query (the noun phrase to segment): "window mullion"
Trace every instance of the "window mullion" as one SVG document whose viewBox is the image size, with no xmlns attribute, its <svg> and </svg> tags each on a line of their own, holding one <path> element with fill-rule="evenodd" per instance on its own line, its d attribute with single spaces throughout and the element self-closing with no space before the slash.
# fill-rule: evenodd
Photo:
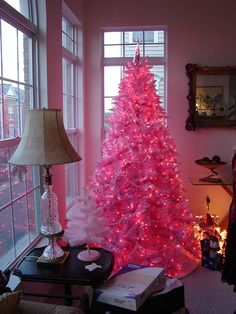
<svg viewBox="0 0 236 314">
<path fill-rule="evenodd" d="M 122 35 L 123 37 L 123 43 L 122 41 L 123 47 L 122 46 L 123 49 L 123 59 L 125 56 L 125 33 L 124 31 Z"/>
<path fill-rule="evenodd" d="M 33 69 L 35 69 L 32 74 L 33 92 L 33 108 L 30 109 L 36 108 L 39 108 L 39 96 L 37 91 L 38 89 L 38 76 L 39 78 L 37 59 L 38 53 L 37 46 L 36 35 L 35 34 L 31 37 L 32 39 L 32 65 Z"/>
<path fill-rule="evenodd" d="M 145 57 L 146 56 L 145 49 L 145 40 L 144 31 L 142 31 L 143 43 L 142 42 L 143 50 L 143 56 Z"/>
<path fill-rule="evenodd" d="M 3 108 L 4 110 L 3 105 L 4 101 L 3 90 L 3 84 L 2 80 L 0 80 L 1 88 L 0 86 L 1 90 L 0 106 L 0 119 L 1 119 L 0 121 L 4 121 L 3 118 L 4 120 L 4 116 L 3 112 L 4 112 Z M 3 139 L 4 137 L 4 126 L 2 122 L 1 124 L 1 132 Z M 1 137 L 0 140 L 1 142 Z"/>
<path fill-rule="evenodd" d="M 128 61 L 132 61 L 134 59 L 130 57 L 123 58 L 125 57 L 120 57 L 122 58 L 106 58 L 102 60 L 103 66 L 117 66 L 122 65 L 120 66 L 125 66 Z"/>
<path fill-rule="evenodd" d="M 70 52 L 69 50 L 63 47 L 62 48 L 62 52 L 63 58 L 71 61 L 72 62 L 78 62 L 78 57 Z"/>
<path fill-rule="evenodd" d="M 25 196 L 26 202 L 26 213 L 27 229 L 28 243 L 30 243 L 30 223 L 29 218 L 30 220 L 29 209 L 29 197 L 26 196 L 30 194 L 29 193 L 27 190 L 27 176 L 26 174 L 24 175 L 25 179 L 25 192 L 26 198 Z"/>
<path fill-rule="evenodd" d="M 14 256 L 16 256 L 16 245 L 15 234 L 14 221 L 13 208 L 14 204 L 12 194 L 13 196 L 12 182 L 12 178 L 10 174 L 11 170 L 11 166 L 12 165 L 8 164 L 9 178 L 8 176 L 9 188 L 9 194 L 10 200 L 9 204 L 11 220 L 11 230 L 12 240 L 13 244 Z M 8 153 L 8 158 L 10 158 L 10 150 L 9 148 L 7 149 Z"/>
<path fill-rule="evenodd" d="M 19 86 L 19 82 L 18 84 L 20 76 L 19 75 L 19 32 L 17 29 L 17 93 L 18 97 L 17 101 L 18 117 L 18 126 L 19 130 L 22 130 L 21 125 L 20 107 L 20 100 L 19 93 L 20 91 Z"/>
</svg>

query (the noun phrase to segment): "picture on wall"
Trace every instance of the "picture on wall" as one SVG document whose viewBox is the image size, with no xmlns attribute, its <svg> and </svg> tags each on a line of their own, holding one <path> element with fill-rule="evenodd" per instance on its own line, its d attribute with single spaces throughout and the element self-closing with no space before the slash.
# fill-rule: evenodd
<svg viewBox="0 0 236 314">
<path fill-rule="evenodd" d="M 223 86 L 197 86 L 196 89 L 196 109 L 200 117 L 205 117 L 218 118 L 220 119 L 224 117 L 225 113 L 225 111 L 223 99 Z"/>
</svg>

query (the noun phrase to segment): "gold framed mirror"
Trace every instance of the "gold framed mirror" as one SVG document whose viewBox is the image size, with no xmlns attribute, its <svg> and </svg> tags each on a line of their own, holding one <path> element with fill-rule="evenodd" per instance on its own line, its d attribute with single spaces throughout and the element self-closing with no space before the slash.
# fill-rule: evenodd
<svg viewBox="0 0 236 314">
<path fill-rule="evenodd" d="M 189 131 L 200 128 L 215 127 L 236 127 L 236 66 L 215 67 L 201 66 L 196 64 L 188 63 L 185 67 L 188 80 L 188 93 L 187 97 L 189 105 L 189 110 L 188 108 L 189 115 L 186 121 L 185 129 Z"/>
</svg>

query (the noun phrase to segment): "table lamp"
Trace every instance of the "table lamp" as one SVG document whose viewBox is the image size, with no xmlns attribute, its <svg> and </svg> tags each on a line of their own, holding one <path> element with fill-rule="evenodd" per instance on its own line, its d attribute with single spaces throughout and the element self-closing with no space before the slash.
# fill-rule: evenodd
<svg viewBox="0 0 236 314">
<path fill-rule="evenodd" d="M 64 252 L 57 243 L 57 237 L 62 235 L 63 233 L 62 227 L 59 221 L 58 208 L 58 202 L 56 194 L 52 191 L 52 176 L 50 172 L 52 165 L 71 163 L 76 162 L 81 160 L 81 158 L 76 151 L 75 151 L 68 138 L 64 126 L 61 110 L 57 109 L 34 109 L 26 111 L 25 125 L 23 134 L 20 143 L 9 161 L 9 163 L 17 165 L 39 166 L 43 166 L 44 170 L 44 192 L 41 198 L 42 223 L 40 231 L 42 236 L 48 238 L 49 242 L 42 255 L 40 261 L 47 263 L 54 263 L 62 260 L 65 256 Z"/>
</svg>

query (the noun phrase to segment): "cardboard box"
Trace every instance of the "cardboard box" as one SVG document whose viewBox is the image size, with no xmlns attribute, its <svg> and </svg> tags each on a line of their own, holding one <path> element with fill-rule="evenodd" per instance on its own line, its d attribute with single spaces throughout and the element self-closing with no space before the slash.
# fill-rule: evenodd
<svg viewBox="0 0 236 314">
<path fill-rule="evenodd" d="M 166 283 L 166 287 L 162 291 L 155 293 L 151 294 L 150 296 L 143 305 L 140 309 L 140 313 L 139 311 L 138 314 L 146 314 L 144 313 L 152 314 L 157 313 L 157 308 L 158 310 L 158 314 L 167 314 L 172 313 L 179 310 L 180 308 L 184 308 L 185 306 L 185 301 L 184 284 L 178 279 L 167 278 Z"/>
<path fill-rule="evenodd" d="M 213 256 L 202 255 L 202 266 L 211 270 L 220 270 L 222 269 L 223 261 L 223 256 L 221 254 L 217 253 Z"/>
<path fill-rule="evenodd" d="M 144 266 L 135 264 L 127 264 L 123 269 L 105 283 L 99 287 L 95 291 L 95 299 L 100 302 L 135 311 L 142 305 L 151 293 L 152 293 L 153 289 L 157 289 L 158 284 L 165 275 L 164 268 Z"/>
<path fill-rule="evenodd" d="M 123 309 L 119 307 L 95 301 L 92 306 L 91 314 L 105 314 L 109 313 L 112 314 L 148 314 L 169 314 L 177 311 L 181 309 L 185 309 L 185 301 L 184 286 L 182 282 L 178 279 L 172 279 L 167 277 L 166 282 L 166 287 L 161 292 L 151 294 L 141 307 L 135 312 L 127 309 Z"/>
</svg>

